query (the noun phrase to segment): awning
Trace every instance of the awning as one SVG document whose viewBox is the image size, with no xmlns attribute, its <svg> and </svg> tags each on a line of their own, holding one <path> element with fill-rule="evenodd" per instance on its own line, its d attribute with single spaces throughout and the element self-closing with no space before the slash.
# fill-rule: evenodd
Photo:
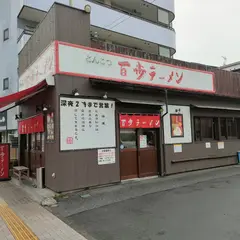
<svg viewBox="0 0 240 240">
<path fill-rule="evenodd" d="M 165 105 L 165 103 L 158 101 L 150 101 L 140 100 L 136 100 L 126 99 L 118 98 L 117 100 L 123 103 L 137 104 L 150 105 L 160 106 Z"/>
<path fill-rule="evenodd" d="M 4 111 L 17 105 L 22 101 L 27 99 L 33 96 L 46 88 L 48 85 L 46 80 L 44 80 L 36 85 L 27 89 L 2 97 L 0 97 L 0 112 Z"/>
<path fill-rule="evenodd" d="M 193 107 L 207 109 L 214 109 L 225 110 L 240 111 L 240 107 L 236 108 L 238 107 L 228 107 L 222 106 L 206 105 L 190 105 Z"/>
</svg>

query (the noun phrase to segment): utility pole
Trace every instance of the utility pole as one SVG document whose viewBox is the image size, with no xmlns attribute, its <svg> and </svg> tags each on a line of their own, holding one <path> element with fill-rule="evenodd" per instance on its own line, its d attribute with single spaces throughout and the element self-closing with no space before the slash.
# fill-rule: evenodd
<svg viewBox="0 0 240 240">
<path fill-rule="evenodd" d="M 73 6 L 73 0 L 69 0 L 69 5 L 72 6 Z"/>
</svg>

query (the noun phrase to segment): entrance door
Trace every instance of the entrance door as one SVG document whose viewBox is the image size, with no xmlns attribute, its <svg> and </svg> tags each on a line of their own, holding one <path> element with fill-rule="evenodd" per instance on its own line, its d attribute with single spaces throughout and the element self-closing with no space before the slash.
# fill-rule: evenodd
<svg viewBox="0 0 240 240">
<path fill-rule="evenodd" d="M 157 143 L 157 130 L 155 129 L 138 129 L 138 157 L 139 173 L 139 177 L 141 177 L 154 176 L 158 174 L 157 149 L 158 144 Z"/>
<path fill-rule="evenodd" d="M 30 135 L 30 157 L 29 162 L 30 160 L 30 173 L 31 177 L 35 178 L 36 176 L 36 135 L 37 134 L 33 133 L 31 134 Z"/>
<path fill-rule="evenodd" d="M 121 180 L 124 180 L 138 177 L 138 161 L 137 140 L 137 134 L 136 129 L 121 129 L 120 132 L 120 170 Z"/>
<path fill-rule="evenodd" d="M 157 142 L 157 134 L 158 130 L 154 129 L 120 129 L 120 164 L 121 180 L 124 180 L 133 178 L 142 177 L 153 176 L 158 174 L 157 151 L 157 146 L 159 145 Z"/>
</svg>

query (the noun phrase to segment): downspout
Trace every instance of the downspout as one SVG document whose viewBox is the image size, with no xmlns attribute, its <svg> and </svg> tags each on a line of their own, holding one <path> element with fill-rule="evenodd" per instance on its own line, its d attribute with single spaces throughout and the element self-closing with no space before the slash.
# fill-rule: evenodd
<svg viewBox="0 0 240 240">
<path fill-rule="evenodd" d="M 161 176 L 165 176 L 166 174 L 166 149 L 164 141 L 165 137 L 164 139 L 164 135 L 163 122 L 164 118 L 168 113 L 168 91 L 169 90 L 165 89 L 165 103 L 166 109 L 165 113 L 161 116 L 161 123 L 162 129 L 161 127 L 162 131 L 161 129 L 162 135 L 161 133 L 162 138 L 161 136 L 162 153 L 163 160 L 162 163 Z"/>
</svg>

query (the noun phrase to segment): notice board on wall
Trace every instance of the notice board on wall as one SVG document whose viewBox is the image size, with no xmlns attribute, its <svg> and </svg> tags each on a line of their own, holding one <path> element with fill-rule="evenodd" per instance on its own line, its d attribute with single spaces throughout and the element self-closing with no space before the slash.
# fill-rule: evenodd
<svg viewBox="0 0 240 240">
<path fill-rule="evenodd" d="M 0 144 L 0 181 L 3 181 L 10 180 L 9 170 L 10 164 L 10 144 L 6 144 L 8 143 L 4 144 Z"/>
<path fill-rule="evenodd" d="M 60 97 L 60 137 L 61 135 L 60 144 L 60 150 L 65 151 L 70 150 L 92 149 L 97 148 L 115 148 L 116 144 L 115 113 L 115 102 L 113 101 L 98 99 L 75 98 L 65 97 Z"/>
</svg>

